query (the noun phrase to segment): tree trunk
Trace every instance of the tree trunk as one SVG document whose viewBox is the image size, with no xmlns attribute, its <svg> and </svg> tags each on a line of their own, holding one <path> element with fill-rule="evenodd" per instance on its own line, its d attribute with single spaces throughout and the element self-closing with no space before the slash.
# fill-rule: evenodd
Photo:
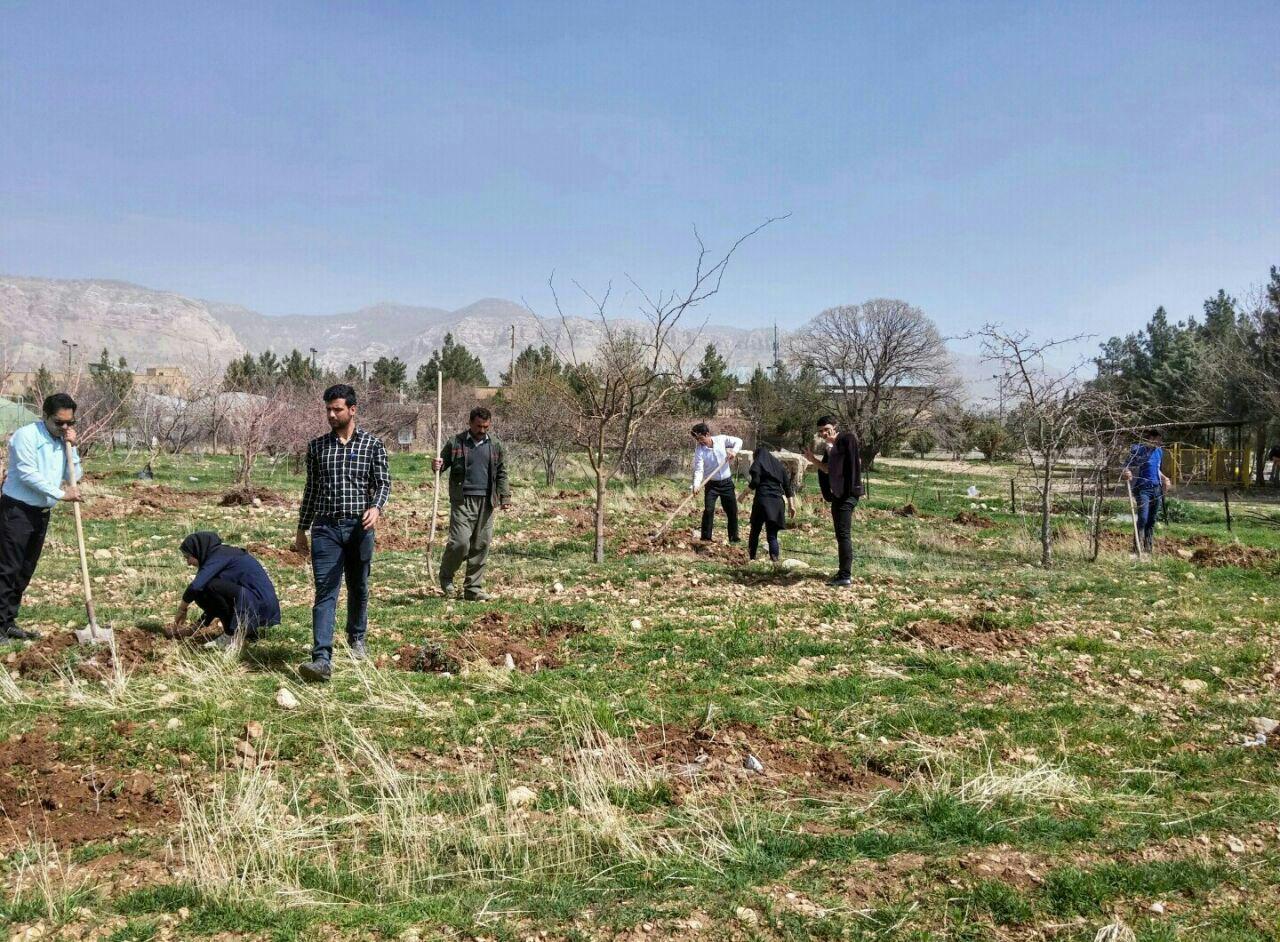
<svg viewBox="0 0 1280 942">
<path fill-rule="evenodd" d="M 1100 554 L 1101 532 L 1101 516 L 1103 481 L 1103 470 L 1099 469 L 1096 475 L 1094 492 L 1089 520 L 1091 544 L 1090 562 L 1096 562 Z"/>
<path fill-rule="evenodd" d="M 558 454 L 553 450 L 543 449 L 543 457 L 545 482 L 548 487 L 554 486 L 556 475 L 556 469 Z"/>
<path fill-rule="evenodd" d="M 1263 486 L 1266 482 L 1266 454 L 1269 449 L 1265 445 L 1267 426 L 1267 422 L 1260 422 L 1255 427 L 1255 436 L 1256 444 L 1255 453 L 1256 485 Z"/>
<path fill-rule="evenodd" d="M 593 561 L 597 564 L 603 563 L 605 559 L 605 510 L 606 480 L 603 467 L 596 469 L 596 492 L 594 514 L 594 525 L 595 535 Z"/>
<path fill-rule="evenodd" d="M 1041 560 L 1042 566 L 1047 567 L 1051 564 L 1052 552 L 1052 542 L 1051 519 L 1052 500 L 1051 481 L 1053 464 L 1049 456 L 1045 454 L 1042 483 L 1041 506 L 1041 536 L 1042 555 Z"/>
</svg>

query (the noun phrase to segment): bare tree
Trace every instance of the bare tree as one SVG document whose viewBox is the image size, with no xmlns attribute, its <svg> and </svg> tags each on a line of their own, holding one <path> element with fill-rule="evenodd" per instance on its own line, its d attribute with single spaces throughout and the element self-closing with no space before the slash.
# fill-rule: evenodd
<svg viewBox="0 0 1280 942">
<path fill-rule="evenodd" d="M 859 305 L 843 305 L 825 310 L 798 332 L 791 345 L 792 356 L 802 365 L 818 371 L 829 390 L 836 410 L 858 436 L 864 465 L 871 466 L 876 456 L 898 443 L 934 409 L 949 399 L 956 388 L 944 340 L 932 321 L 919 309 L 895 299 L 874 299 Z"/>
<path fill-rule="evenodd" d="M 1048 567 L 1052 560 L 1052 532 L 1051 521 L 1054 472 L 1068 448 L 1081 441 L 1081 422 L 1091 403 L 1087 388 L 1077 375 L 1083 363 L 1060 373 L 1046 364 L 1046 354 L 1065 345 L 1079 342 L 1084 336 L 1035 344 L 1026 332 L 1013 332 L 995 324 L 987 324 L 977 334 L 981 342 L 983 359 L 996 365 L 1001 370 L 1000 381 L 1013 404 L 1009 423 L 1017 430 L 1022 448 L 1032 467 L 1039 504 L 1041 555 L 1041 565 Z"/>
<path fill-rule="evenodd" d="M 504 393 L 500 413 L 510 428 L 512 439 L 535 447 L 543 464 L 545 483 L 554 486 L 561 454 L 578 439 L 578 416 L 573 393 L 566 379 L 560 372 L 549 369 L 522 370 L 517 367 L 511 383 Z"/>
<path fill-rule="evenodd" d="M 691 282 L 686 289 L 650 293 L 628 278 L 639 297 L 638 305 L 644 327 L 623 327 L 613 323 L 611 311 L 612 285 L 597 297 L 575 283 L 604 329 L 604 340 L 591 360 L 578 358 L 566 314 L 552 277 L 548 282 L 568 349 L 556 353 L 568 366 L 568 379 L 577 413 L 578 443 L 585 452 L 595 477 L 594 542 L 593 560 L 600 564 L 605 558 L 607 485 L 623 470 L 623 461 L 638 430 L 688 388 L 690 380 L 684 364 L 690 347 L 698 340 L 696 335 L 686 343 L 677 343 L 675 331 L 683 315 L 718 292 L 730 260 L 745 241 L 780 217 L 769 219 L 739 238 L 718 260 L 712 256 L 695 229 L 698 251 Z"/>
</svg>

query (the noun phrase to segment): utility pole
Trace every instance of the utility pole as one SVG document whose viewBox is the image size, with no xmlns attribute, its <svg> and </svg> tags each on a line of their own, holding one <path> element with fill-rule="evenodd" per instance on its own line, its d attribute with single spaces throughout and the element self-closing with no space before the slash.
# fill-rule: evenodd
<svg viewBox="0 0 1280 942">
<path fill-rule="evenodd" d="M 66 378 L 67 384 L 70 384 L 72 373 L 72 362 L 73 350 L 78 347 L 78 343 L 73 343 L 63 338 L 61 342 L 66 348 L 67 357 Z"/>
<path fill-rule="evenodd" d="M 778 367 L 780 363 L 780 349 L 777 323 L 775 321 L 773 328 L 773 358 L 772 371 L 774 380 L 777 380 Z"/>
<path fill-rule="evenodd" d="M 999 407 L 998 407 L 1000 420 L 1003 421 L 1004 417 L 1004 390 L 1002 377 L 998 374 L 993 374 L 991 378 L 997 382 Z"/>
<path fill-rule="evenodd" d="M 510 348 L 511 352 L 510 361 L 510 365 L 508 377 L 508 386 L 512 385 L 514 378 L 515 347 L 516 343 L 516 327 L 513 323 L 511 326 L 511 337 Z"/>
<path fill-rule="evenodd" d="M 316 371 L 316 367 L 317 349 L 313 347 L 310 348 L 311 358 L 311 364 L 312 372 L 315 373 Z"/>
<path fill-rule="evenodd" d="M 362 372 L 362 379 L 366 384 L 368 379 L 367 364 L 367 360 L 361 360 Z"/>
</svg>

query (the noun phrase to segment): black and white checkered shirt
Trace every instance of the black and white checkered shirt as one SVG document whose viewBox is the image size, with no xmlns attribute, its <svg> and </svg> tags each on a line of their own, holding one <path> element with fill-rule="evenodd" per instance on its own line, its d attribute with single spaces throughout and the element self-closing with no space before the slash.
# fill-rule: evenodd
<svg viewBox="0 0 1280 942">
<path fill-rule="evenodd" d="M 298 528 L 307 531 L 317 517 L 359 517 L 369 508 L 383 509 L 389 498 L 391 481 L 385 447 L 379 439 L 358 427 L 349 442 L 344 445 L 333 432 L 315 438 L 308 445 L 306 461 L 306 483 L 302 500 Z"/>
</svg>

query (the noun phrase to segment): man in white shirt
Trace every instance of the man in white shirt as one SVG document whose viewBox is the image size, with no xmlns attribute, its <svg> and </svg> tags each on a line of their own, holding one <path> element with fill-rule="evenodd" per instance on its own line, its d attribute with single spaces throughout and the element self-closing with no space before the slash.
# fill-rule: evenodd
<svg viewBox="0 0 1280 942">
<path fill-rule="evenodd" d="M 692 491 L 696 492 L 705 480 L 704 507 L 701 524 L 701 540 L 711 541 L 716 501 L 720 500 L 725 510 L 730 544 L 740 543 L 736 493 L 732 472 L 732 459 L 743 446 L 742 439 L 728 435 L 713 435 L 707 423 L 697 423 L 690 431 L 697 444 L 694 455 Z"/>
</svg>

